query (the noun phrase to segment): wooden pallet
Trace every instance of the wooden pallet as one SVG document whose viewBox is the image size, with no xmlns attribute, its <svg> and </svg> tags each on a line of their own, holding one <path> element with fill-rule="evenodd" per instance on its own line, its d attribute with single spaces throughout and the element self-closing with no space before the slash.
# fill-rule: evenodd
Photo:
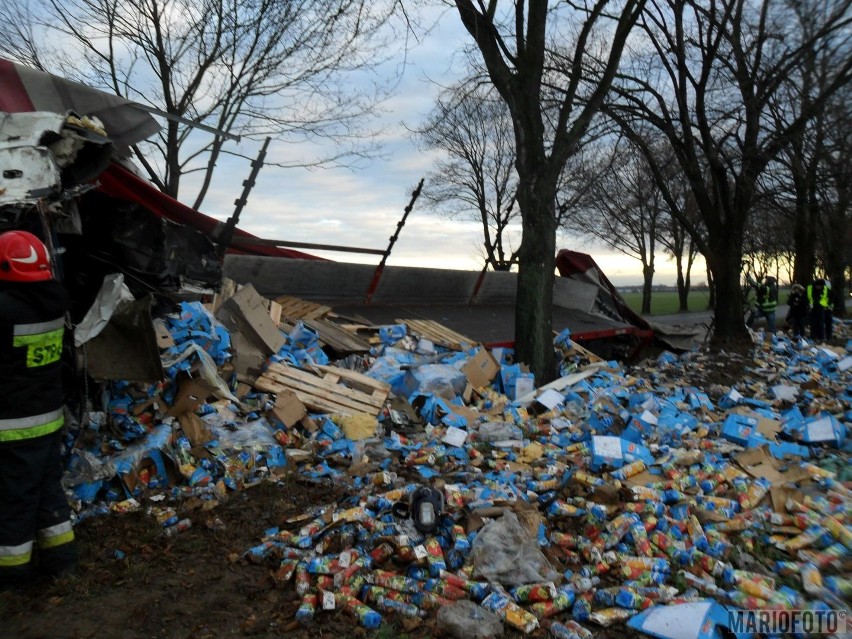
<svg viewBox="0 0 852 639">
<path fill-rule="evenodd" d="M 436 345 L 442 346 L 450 349 L 460 351 L 478 344 L 475 340 L 460 334 L 432 320 L 408 319 L 396 319 L 396 323 L 406 324 L 411 332 L 431 341 Z"/>
<path fill-rule="evenodd" d="M 295 320 L 288 318 L 279 323 L 279 329 L 288 334 L 294 329 L 298 322 L 302 322 L 307 327 L 315 331 L 322 346 L 330 348 L 338 357 L 344 357 L 350 354 L 359 354 L 369 352 L 371 345 L 364 337 L 358 335 L 354 330 L 326 319 L 320 319 L 316 320 L 304 319 Z"/>
<path fill-rule="evenodd" d="M 351 415 L 359 412 L 377 416 L 383 408 L 390 391 L 390 385 L 356 372 L 331 366 L 316 366 L 319 375 L 297 368 L 273 362 L 253 386 L 260 391 L 277 393 L 285 389 L 291 389 L 309 409 L 315 412 Z"/>
<path fill-rule="evenodd" d="M 310 319 L 302 319 L 304 324 L 317 332 L 321 341 L 339 355 L 344 356 L 353 353 L 367 353 L 371 348 L 370 344 L 355 333 L 338 324 L 326 319 Z"/>
<path fill-rule="evenodd" d="M 330 307 L 291 296 L 282 296 L 273 300 L 282 307 L 281 318 L 300 319 L 318 319 L 323 317 L 332 310 Z"/>
</svg>

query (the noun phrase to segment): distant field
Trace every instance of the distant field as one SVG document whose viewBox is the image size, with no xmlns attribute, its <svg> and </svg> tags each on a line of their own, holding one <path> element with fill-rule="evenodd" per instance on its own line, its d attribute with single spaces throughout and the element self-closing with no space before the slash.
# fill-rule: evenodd
<svg viewBox="0 0 852 639">
<path fill-rule="evenodd" d="M 651 315 L 663 315 L 678 313 L 678 297 L 676 292 L 653 292 L 651 299 Z M 709 294 L 706 290 L 698 292 L 690 292 L 688 300 L 688 309 L 692 311 L 706 310 L 709 298 Z M 622 296 L 626 301 L 632 310 L 639 313 L 641 309 L 641 303 L 642 297 L 641 293 L 622 293 Z"/>
<path fill-rule="evenodd" d="M 678 300 L 677 293 L 673 291 L 653 292 L 651 302 L 651 315 L 664 315 L 678 313 Z M 709 293 L 705 291 L 694 291 L 689 293 L 688 306 L 688 311 L 701 311 L 707 308 Z M 639 313 L 641 308 L 641 293 L 621 293 L 623 297 L 632 310 Z M 779 289 L 779 304 L 785 304 L 789 292 L 788 288 Z"/>
</svg>

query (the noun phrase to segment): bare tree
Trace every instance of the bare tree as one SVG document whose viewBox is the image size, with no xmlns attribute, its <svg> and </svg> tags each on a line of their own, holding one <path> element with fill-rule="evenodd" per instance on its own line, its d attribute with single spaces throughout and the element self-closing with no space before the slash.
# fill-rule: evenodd
<svg viewBox="0 0 852 639">
<path fill-rule="evenodd" d="M 193 206 L 201 206 L 228 137 L 272 137 L 290 142 L 333 138 L 339 148 L 330 157 L 297 160 L 290 166 L 343 162 L 367 151 L 359 142 L 359 124 L 373 111 L 382 89 L 363 73 L 360 84 L 339 82 L 342 74 L 362 72 L 381 62 L 388 35 L 383 29 L 397 7 L 395 2 L 360 0 L 259 0 L 252 2 L 221 0 L 9 0 L 3 10 L 6 23 L 0 41 L 0 51 L 22 62 L 105 89 L 139 103 L 168 118 L 159 138 L 137 156 L 155 184 L 165 192 L 177 198 L 183 176 L 190 172 L 202 172 L 204 176 Z M 205 124 L 213 134 L 200 134 L 192 127 Z M 20 29 L 21 20 L 31 27 Z M 58 43 L 66 47 L 50 49 Z"/>
<path fill-rule="evenodd" d="M 644 159 L 640 152 L 626 140 L 622 139 L 609 149 L 608 154 L 599 158 L 597 165 L 590 173 L 595 175 L 584 199 L 583 214 L 574 216 L 566 224 L 568 228 L 595 239 L 615 250 L 641 262 L 643 278 L 641 313 L 650 313 L 653 279 L 655 270 L 656 246 L 664 204 Z"/>
<path fill-rule="evenodd" d="M 824 179 L 820 180 L 819 198 L 822 215 L 819 236 L 823 270 L 832 283 L 831 298 L 836 315 L 845 315 L 846 301 L 846 272 L 852 263 L 852 167 L 852 93 L 849 86 L 846 91 L 840 93 L 827 110 L 827 135 L 822 165 Z"/>
<path fill-rule="evenodd" d="M 454 0 L 461 20 L 478 47 L 490 79 L 511 114 L 517 156 L 518 196 L 523 234 L 519 252 L 518 288 L 515 315 L 515 344 L 518 360 L 528 363 L 540 384 L 555 376 L 551 311 L 553 296 L 555 247 L 557 223 L 556 198 L 559 180 L 568 159 L 575 153 L 589 125 L 599 109 L 615 75 L 627 37 L 644 4 L 644 0 L 624 0 L 613 15 L 610 2 L 566 2 L 550 9 L 546 0 L 504 3 L 493 0 Z M 607 29 L 606 39 L 597 36 Z"/>
<path fill-rule="evenodd" d="M 838 56 L 830 81 L 814 92 L 811 100 L 793 120 L 779 128 L 768 120 L 769 103 L 787 78 L 816 47 L 849 51 L 849 0 L 832 1 L 811 32 L 801 29 L 789 7 L 764 0 L 670 0 L 651 0 L 640 22 L 642 35 L 650 45 L 650 50 L 633 58 L 634 68 L 617 81 L 618 105 L 612 110 L 621 125 L 641 144 L 635 128 L 651 124 L 666 136 L 686 176 L 707 234 L 703 234 L 686 218 L 681 220 L 707 261 L 715 288 L 715 340 L 745 339 L 740 276 L 743 243 L 759 177 L 792 135 L 801 130 L 852 77 L 852 56 Z M 660 171 L 649 149 L 646 155 L 655 171 Z"/>
<path fill-rule="evenodd" d="M 694 262 L 698 254 L 697 246 L 679 220 L 682 216 L 693 221 L 695 228 L 700 229 L 701 225 L 696 213 L 694 203 L 682 174 L 676 174 L 671 177 L 670 183 L 674 201 L 680 207 L 674 214 L 670 208 L 671 204 L 667 203 L 658 227 L 658 238 L 665 251 L 675 261 L 676 273 L 676 285 L 678 296 L 678 310 L 683 313 L 689 310 L 688 300 L 691 287 L 691 275 Z"/>
<path fill-rule="evenodd" d="M 818 262 L 818 234 L 821 223 L 821 210 L 820 191 L 825 192 L 821 184 L 829 175 L 824 164 L 829 159 L 827 146 L 837 139 L 836 126 L 846 127 L 849 123 L 832 121 L 838 114 L 837 107 L 820 112 L 790 136 L 779 155 L 771 172 L 773 189 L 771 191 L 779 212 L 790 220 L 787 226 L 791 227 L 794 258 L 794 280 L 803 283 L 810 281 Z M 837 48 L 833 46 L 815 47 L 805 52 L 800 66 L 787 77 L 770 103 L 771 115 L 776 126 L 782 127 L 793 121 L 834 78 L 835 67 L 851 54 L 848 45 Z M 793 4 L 793 14 L 803 33 L 807 35 L 818 32 L 827 15 L 836 9 L 833 2 L 823 0 L 802 5 Z M 828 46 L 839 36 L 826 37 Z M 840 33 L 840 40 L 847 38 Z"/>
<path fill-rule="evenodd" d="M 426 149 L 440 151 L 444 154 L 427 177 L 424 196 L 430 204 L 452 218 L 472 219 L 481 223 L 486 266 L 498 271 L 508 271 L 515 262 L 517 254 L 511 248 L 508 228 L 519 217 L 516 202 L 517 179 L 515 169 L 516 158 L 509 114 L 504 103 L 495 96 L 492 88 L 473 79 L 468 79 L 444 91 L 424 125 L 416 132 Z"/>
</svg>

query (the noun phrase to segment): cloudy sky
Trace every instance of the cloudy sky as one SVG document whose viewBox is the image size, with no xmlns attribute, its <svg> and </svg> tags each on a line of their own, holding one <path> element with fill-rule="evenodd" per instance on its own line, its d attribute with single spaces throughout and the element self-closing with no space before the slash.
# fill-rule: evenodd
<svg viewBox="0 0 852 639">
<path fill-rule="evenodd" d="M 455 13 L 445 13 L 434 31 L 410 52 L 410 63 L 402 74 L 396 96 L 384 105 L 383 157 L 356 171 L 345 169 L 285 169 L 263 167 L 240 218 L 240 226 L 253 234 L 269 239 L 380 249 L 386 249 L 416 185 L 430 171 L 434 158 L 420 151 L 408 130 L 419 126 L 431 108 L 439 90 L 434 81 L 450 84 L 461 68 L 453 56 L 469 38 Z M 450 221 L 415 204 L 386 263 L 390 265 L 479 270 L 484 262 L 481 257 L 482 227 L 476 222 Z M 233 211 L 234 205 L 252 168 L 247 160 L 232 158 L 221 163 L 201 210 L 224 221 Z M 557 242 L 558 248 L 571 248 L 591 253 L 616 286 L 641 283 L 641 266 L 638 260 L 588 246 L 588 242 L 564 237 Z M 375 255 L 308 250 L 312 253 L 338 261 L 378 264 L 381 256 Z M 284 160 L 295 151 L 282 142 L 272 141 L 267 154 L 267 161 Z M 672 285 L 675 276 L 671 265 L 660 264 L 654 283 Z M 235 145 L 235 151 L 255 157 L 260 144 Z M 186 183 L 186 194 L 194 193 L 191 183 Z"/>
</svg>

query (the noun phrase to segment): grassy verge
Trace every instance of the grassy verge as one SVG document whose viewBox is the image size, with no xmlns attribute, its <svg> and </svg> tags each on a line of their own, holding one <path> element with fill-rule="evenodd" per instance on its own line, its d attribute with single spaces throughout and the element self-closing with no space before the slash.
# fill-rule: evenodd
<svg viewBox="0 0 852 639">
<path fill-rule="evenodd" d="M 664 315 L 678 313 L 678 296 L 676 292 L 672 291 L 664 291 L 660 292 L 652 292 L 651 301 L 651 315 Z M 697 311 L 706 310 L 710 294 L 706 291 L 691 291 L 688 298 L 688 311 Z M 641 293 L 622 293 L 623 297 L 631 309 L 638 313 L 641 311 L 641 303 L 642 297 Z"/>
<path fill-rule="evenodd" d="M 665 315 L 678 313 L 678 297 L 676 291 L 663 291 L 659 292 L 652 292 L 651 305 L 651 315 Z M 709 292 L 705 290 L 691 291 L 688 298 L 688 311 L 700 311 L 707 310 L 709 298 Z M 641 293 L 628 293 L 622 292 L 621 294 L 631 309 L 638 313 L 641 311 Z M 779 304 L 785 304 L 789 293 L 789 289 L 784 288 L 779 290 Z"/>
</svg>

